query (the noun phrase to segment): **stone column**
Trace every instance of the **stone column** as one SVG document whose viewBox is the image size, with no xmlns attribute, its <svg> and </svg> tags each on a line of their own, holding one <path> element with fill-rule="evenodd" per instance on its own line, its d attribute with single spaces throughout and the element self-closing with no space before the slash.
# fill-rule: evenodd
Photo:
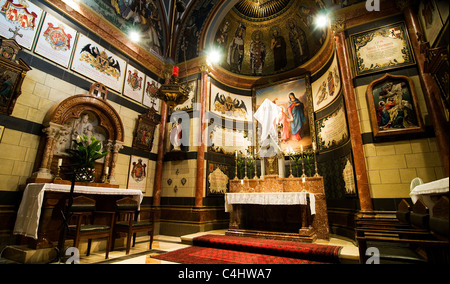
<svg viewBox="0 0 450 284">
<path fill-rule="evenodd" d="M 200 67 L 201 73 L 201 90 L 200 101 L 199 99 L 201 105 L 200 110 L 200 145 L 197 151 L 197 171 L 196 182 L 195 203 L 195 207 L 203 207 L 203 190 L 205 177 L 204 176 L 205 165 L 204 167 L 205 160 L 206 126 L 205 120 L 206 114 L 207 88 L 208 76 L 208 67 L 204 65 Z"/>
<path fill-rule="evenodd" d="M 348 54 L 345 42 L 345 19 L 337 19 L 332 27 L 335 36 L 336 44 L 336 50 L 338 57 L 340 69 L 342 75 L 342 79 L 344 94 L 344 98 L 346 106 L 348 123 L 354 159 L 354 165 L 360 202 L 361 211 L 372 211 L 373 209 L 366 167 L 360 126 L 355 98 L 355 94 L 350 64 L 348 60 Z"/>
<path fill-rule="evenodd" d="M 110 183 L 115 185 L 118 184 L 115 178 L 115 169 L 118 157 L 119 152 L 123 147 L 123 142 L 121 141 L 116 141 L 118 140 L 114 141 L 114 145 L 112 147 L 113 152 L 112 157 L 110 175 Z"/>
<path fill-rule="evenodd" d="M 45 133 L 47 137 L 46 140 L 45 148 L 40 167 L 38 171 L 32 175 L 32 178 L 41 179 L 52 179 L 55 177 L 51 173 L 50 166 L 51 168 L 51 160 L 53 156 L 53 151 L 61 129 L 62 127 L 61 125 L 50 123 L 50 126 L 42 130 L 44 134 Z"/>
<path fill-rule="evenodd" d="M 437 143 L 440 151 L 440 156 L 444 169 L 445 176 L 449 176 L 449 127 L 440 95 L 440 90 L 431 75 L 425 71 L 425 63 L 426 61 L 425 54 L 421 53 L 420 48 L 420 44 L 418 40 L 418 34 L 423 34 L 417 15 L 413 11 L 411 5 L 413 4 L 408 0 L 397 0 L 396 3 L 398 8 L 403 11 L 407 28 L 410 36 L 412 45 L 416 59 L 419 72 L 420 81 L 422 88 L 429 116 L 433 125 Z"/>
<path fill-rule="evenodd" d="M 153 206 L 160 207 L 161 197 L 162 181 L 164 161 L 166 130 L 168 111 L 168 107 L 166 103 L 162 100 L 161 109 L 161 116 L 158 141 L 158 151 L 155 171 L 155 175 L 153 193 Z M 165 81 L 167 85 L 170 81 L 170 72 L 166 72 Z"/>
</svg>

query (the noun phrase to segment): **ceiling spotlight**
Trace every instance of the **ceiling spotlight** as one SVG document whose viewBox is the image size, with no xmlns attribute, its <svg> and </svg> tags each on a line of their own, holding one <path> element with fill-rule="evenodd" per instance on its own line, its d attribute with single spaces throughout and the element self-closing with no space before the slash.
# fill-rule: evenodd
<svg viewBox="0 0 450 284">
<path fill-rule="evenodd" d="M 131 41 L 135 42 L 139 42 L 141 38 L 141 34 L 139 32 L 135 31 L 131 31 L 129 34 L 129 37 Z"/>
<path fill-rule="evenodd" d="M 210 49 L 207 53 L 207 61 L 211 64 L 216 64 L 220 63 L 222 56 L 221 52 L 219 50 L 215 49 Z"/>
<path fill-rule="evenodd" d="M 322 28 L 326 27 L 329 23 L 329 21 L 328 14 L 318 14 L 315 19 L 315 23 L 316 27 L 321 28 Z"/>
</svg>

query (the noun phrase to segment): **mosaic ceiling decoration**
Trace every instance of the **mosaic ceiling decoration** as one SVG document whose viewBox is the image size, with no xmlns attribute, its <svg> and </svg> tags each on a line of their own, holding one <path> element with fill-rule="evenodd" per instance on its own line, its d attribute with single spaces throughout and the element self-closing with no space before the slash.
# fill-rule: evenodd
<svg viewBox="0 0 450 284">
<path fill-rule="evenodd" d="M 255 76 L 262 76 L 275 74 L 294 69 L 304 64 L 318 52 L 326 38 L 326 29 L 317 29 L 314 24 L 314 17 L 323 7 L 323 3 L 319 1 L 267 0 L 242 0 L 227 14 L 219 27 L 214 40 L 214 44 L 222 53 L 221 67 L 236 74 Z"/>
</svg>

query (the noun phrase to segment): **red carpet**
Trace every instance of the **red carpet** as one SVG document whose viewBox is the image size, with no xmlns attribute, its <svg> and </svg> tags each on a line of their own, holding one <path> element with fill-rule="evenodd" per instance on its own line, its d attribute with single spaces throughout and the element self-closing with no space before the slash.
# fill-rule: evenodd
<svg viewBox="0 0 450 284">
<path fill-rule="evenodd" d="M 335 246 L 319 245 L 295 242 L 260 239 L 219 235 L 206 235 L 192 239 L 194 246 L 155 256 L 152 256 L 152 258 L 185 264 L 308 264 L 331 263 L 339 263 L 339 252 L 341 247 Z"/>
</svg>

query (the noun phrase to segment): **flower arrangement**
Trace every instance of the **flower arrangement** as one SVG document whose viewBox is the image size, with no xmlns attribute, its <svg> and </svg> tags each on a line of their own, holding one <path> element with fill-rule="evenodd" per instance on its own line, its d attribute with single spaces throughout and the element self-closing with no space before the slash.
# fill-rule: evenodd
<svg viewBox="0 0 450 284">
<path fill-rule="evenodd" d="M 71 157 L 73 163 L 76 164 L 75 169 L 75 181 L 94 181 L 95 177 L 94 172 L 95 172 L 94 167 L 95 161 L 107 155 L 108 151 L 102 152 L 101 150 L 102 146 L 102 142 L 98 140 L 93 136 L 89 138 L 85 135 L 81 136 L 77 136 L 76 140 L 73 141 L 75 145 L 74 149 L 66 149 L 66 151 Z"/>
</svg>

